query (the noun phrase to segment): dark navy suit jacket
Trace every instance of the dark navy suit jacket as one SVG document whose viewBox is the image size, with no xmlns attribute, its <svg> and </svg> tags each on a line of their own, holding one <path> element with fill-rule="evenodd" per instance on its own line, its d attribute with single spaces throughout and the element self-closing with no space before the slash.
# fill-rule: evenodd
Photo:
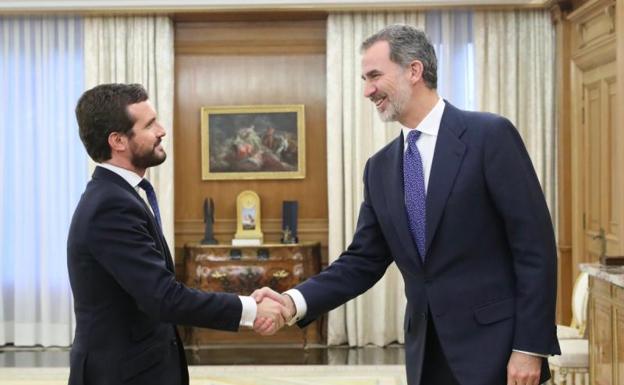
<svg viewBox="0 0 624 385">
<path fill-rule="evenodd" d="M 182 324 L 234 331 L 238 329 L 242 310 L 241 301 L 234 294 L 208 293 L 188 288 L 175 280 L 174 268 L 170 252 L 162 233 L 148 207 L 134 189 L 121 176 L 101 167 L 97 167 L 81 198 L 73 217 L 68 238 L 68 270 L 75 302 L 76 326 L 75 337 L 70 356 L 70 385 L 157 384 L 188 384 L 188 372 L 183 347 L 174 324 Z"/>
<path fill-rule="evenodd" d="M 380 279 L 391 262 L 395 261 L 404 278 L 407 303 L 405 318 L 405 342 L 407 377 L 410 385 L 419 384 L 423 360 L 427 314 L 431 314 L 445 355 L 456 378 L 463 385 L 500 385 L 506 383 L 506 365 L 513 349 L 547 355 L 560 353 L 556 336 L 555 315 L 556 287 L 556 249 L 551 219 L 535 172 L 518 132 L 508 120 L 492 114 L 462 111 L 446 103 L 436 143 L 426 198 L 426 256 L 423 264 L 409 231 L 403 191 L 403 139 L 401 135 L 369 159 L 364 170 L 364 197 L 353 241 L 346 251 L 325 270 L 297 287 L 307 301 L 307 315 L 298 325 L 304 326 L 320 315 L 364 292 Z M 542 370 L 542 380 L 548 379 L 549 373 L 545 358 Z"/>
</svg>

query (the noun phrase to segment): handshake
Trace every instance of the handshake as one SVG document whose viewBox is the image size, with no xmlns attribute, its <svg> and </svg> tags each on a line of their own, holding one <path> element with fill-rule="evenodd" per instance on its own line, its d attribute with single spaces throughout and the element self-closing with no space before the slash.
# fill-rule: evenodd
<svg viewBox="0 0 624 385">
<path fill-rule="evenodd" d="M 255 290 L 250 296 L 257 302 L 257 311 L 255 320 L 253 326 L 254 331 L 263 336 L 273 335 L 293 318 L 296 314 L 296 307 L 291 297 L 285 294 L 278 293 L 268 287 Z"/>
</svg>

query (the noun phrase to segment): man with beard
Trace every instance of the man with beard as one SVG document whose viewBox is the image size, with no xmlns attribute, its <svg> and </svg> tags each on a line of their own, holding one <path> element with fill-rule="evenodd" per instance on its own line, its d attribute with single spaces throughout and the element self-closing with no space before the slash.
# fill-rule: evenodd
<svg viewBox="0 0 624 385">
<path fill-rule="evenodd" d="M 560 353 L 555 331 L 556 251 L 552 224 L 542 191 L 528 155 L 515 127 L 505 118 L 491 114 L 459 110 L 437 95 L 437 61 L 433 47 L 423 32 L 405 25 L 391 25 L 372 36 L 362 43 L 362 72 L 364 95 L 374 103 L 383 121 L 399 121 L 403 125 L 401 135 L 369 159 L 364 170 L 364 196 L 353 241 L 346 251 L 323 272 L 282 295 L 287 300 L 293 320 L 303 327 L 322 314 L 365 292 L 381 278 L 390 263 L 396 262 L 404 278 L 407 303 L 405 318 L 405 343 L 407 378 L 410 385 L 536 385 L 550 378 L 546 356 Z M 280 298 L 279 294 L 264 288 L 252 294 L 257 299 L 265 297 Z"/>
<path fill-rule="evenodd" d="M 167 158 L 161 143 L 165 133 L 143 87 L 136 84 L 104 84 L 87 91 L 79 99 L 76 109 L 80 137 L 90 157 L 99 164 L 85 190 L 73 216 L 68 238 L 68 270 L 75 302 L 76 330 L 70 357 L 69 385 L 126 384 L 189 384 L 188 371 L 183 347 L 175 325 L 180 324 L 234 331 L 241 326 L 250 326 L 262 320 L 271 325 L 264 330 L 272 331 L 283 324 L 284 306 L 272 300 L 256 303 L 252 298 L 226 293 L 204 292 L 188 288 L 175 280 L 173 260 L 162 232 L 160 216 L 155 192 L 148 180 L 142 178 L 148 168 L 161 164 Z M 139 194 L 139 189 L 145 191 L 146 201 Z"/>
</svg>

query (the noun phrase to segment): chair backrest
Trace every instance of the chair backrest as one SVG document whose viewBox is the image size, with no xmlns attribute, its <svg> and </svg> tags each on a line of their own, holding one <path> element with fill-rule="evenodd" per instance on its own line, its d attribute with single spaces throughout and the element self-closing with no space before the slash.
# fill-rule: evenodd
<svg viewBox="0 0 624 385">
<path fill-rule="evenodd" d="M 581 271 L 575 282 L 572 294 L 572 322 L 571 326 L 579 330 L 579 335 L 584 335 L 585 333 L 587 318 L 587 314 L 589 295 L 589 277 L 587 273 Z"/>
</svg>

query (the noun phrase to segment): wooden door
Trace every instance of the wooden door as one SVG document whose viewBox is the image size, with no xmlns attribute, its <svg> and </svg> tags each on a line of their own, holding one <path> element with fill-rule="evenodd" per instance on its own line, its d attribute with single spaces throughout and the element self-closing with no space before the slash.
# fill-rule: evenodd
<svg viewBox="0 0 624 385">
<path fill-rule="evenodd" d="M 582 125 L 582 147 L 581 162 L 583 173 L 583 254 L 587 261 L 597 261 L 600 255 L 604 252 L 611 255 L 617 254 L 619 247 L 619 196 L 618 169 L 615 164 L 617 143 L 615 139 L 616 88 L 615 61 L 610 63 L 582 72 Z"/>
<path fill-rule="evenodd" d="M 618 127 L 622 112 L 616 100 L 617 95 L 622 88 L 622 79 L 618 79 L 622 59 L 616 55 L 615 0 L 589 0 L 569 15 L 571 59 L 570 74 L 570 90 L 571 170 L 571 184 L 568 189 L 571 197 L 572 219 L 572 281 L 579 273 L 579 263 L 598 261 L 601 254 L 620 255 L 624 249 L 622 243 L 624 237 L 621 225 L 624 215 L 620 201 L 623 191 L 624 179 L 621 172 L 624 147 L 624 133 Z"/>
</svg>

